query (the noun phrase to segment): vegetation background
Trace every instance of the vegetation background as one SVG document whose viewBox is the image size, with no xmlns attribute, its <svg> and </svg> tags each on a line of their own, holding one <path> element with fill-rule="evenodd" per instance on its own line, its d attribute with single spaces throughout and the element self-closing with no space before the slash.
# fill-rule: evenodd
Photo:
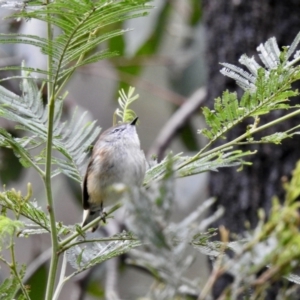
<svg viewBox="0 0 300 300">
<path fill-rule="evenodd" d="M 270 37 L 275 36 L 280 47 L 288 45 L 295 35 L 299 32 L 300 20 L 297 16 L 300 6 L 298 2 L 291 0 L 284 3 L 279 1 L 226 1 L 208 0 L 203 2 L 203 21 L 207 29 L 206 34 L 207 45 L 206 58 L 208 65 L 207 91 L 208 90 L 207 104 L 224 90 L 237 90 L 233 81 L 219 73 L 218 62 L 226 61 L 232 63 L 237 60 L 244 52 L 249 56 L 257 57 L 256 50 L 257 46 Z M 218 200 L 213 209 L 220 204 L 227 207 L 227 213 L 219 219 L 215 225 L 225 224 L 230 231 L 238 233 L 242 231 L 246 220 L 254 227 L 258 221 L 257 210 L 261 207 L 268 211 L 270 210 L 272 197 L 276 195 L 283 198 L 284 191 L 282 181 L 290 177 L 296 162 L 299 158 L 299 152 L 300 140 L 299 136 L 294 136 L 293 139 L 286 140 L 280 147 L 270 144 L 254 145 L 246 149 L 258 150 L 258 154 L 249 158 L 253 163 L 253 167 L 245 168 L 243 172 L 238 173 L 232 168 L 210 173 L 210 194 L 216 196 Z M 296 118 L 267 130 L 268 134 L 284 130 L 299 124 L 300 118 Z M 231 280 L 230 276 L 225 276 L 219 280 L 215 287 L 215 295 L 219 295 L 221 291 Z M 261 121 L 266 122 L 279 117 L 283 114 L 277 111 L 263 117 Z M 232 139 L 240 134 L 245 122 L 229 133 L 228 138 Z M 274 285 L 265 299 L 274 299 L 279 291 Z M 292 103 L 299 103 L 299 97 L 294 97 Z M 294 88 L 299 88 L 298 82 Z M 241 89 L 237 92 L 241 93 Z"/>
<path fill-rule="evenodd" d="M 175 154 L 181 151 L 194 153 L 205 144 L 195 132 L 204 126 L 200 116 L 200 106 L 205 102 L 209 104 L 226 89 L 237 90 L 234 81 L 219 74 L 219 62 L 237 63 L 238 58 L 245 52 L 250 56 L 254 54 L 257 46 L 272 36 L 277 36 L 280 46 L 290 44 L 300 29 L 297 13 L 300 5 L 294 1 L 289 1 L 281 4 L 277 1 L 254 1 L 247 3 L 243 1 L 204 1 L 158 0 L 153 2 L 156 7 L 147 17 L 130 20 L 118 25 L 133 30 L 108 42 L 110 49 L 119 51 L 122 55 L 80 68 L 66 88 L 69 92 L 65 102 L 64 112 L 66 119 L 70 117 L 75 107 L 79 105 L 79 111 L 88 111 L 87 120 L 97 119 L 100 126 L 104 129 L 112 126 L 112 116 L 117 106 L 117 91 L 121 88 L 127 89 L 129 85 L 135 86 L 140 98 L 133 106 L 141 121 L 138 128 L 142 147 L 149 157 L 154 153 L 161 159 L 171 148 Z M 257 211 L 260 206 L 269 211 L 272 196 L 284 194 L 280 188 L 282 175 L 289 177 L 298 157 L 299 140 L 294 139 L 290 142 L 283 141 L 284 147 L 262 145 L 260 154 L 254 157 L 254 166 L 240 173 L 228 168 L 207 178 L 205 174 L 176 180 L 175 210 L 172 217 L 174 221 L 181 220 L 210 195 L 218 197 L 214 211 L 221 202 L 226 208 L 226 214 L 215 225 L 224 224 L 233 232 L 239 232 L 244 226 L 245 220 L 249 220 L 254 227 L 257 222 Z M 31 266 L 39 265 L 29 283 L 32 287 L 32 299 L 42 299 L 45 287 L 40 282 L 46 282 L 47 272 L 47 250 L 49 246 L 48 236 L 38 235 L 16 242 L 17 257 Z M 54 180 L 53 190 L 56 201 L 57 219 L 67 224 L 80 223 L 82 216 L 80 186 L 67 178 L 60 177 Z M 97 299 L 104 293 L 98 283 L 105 285 L 106 276 L 101 264 L 69 284 L 63 290 L 60 299 Z M 32 169 L 23 169 L 9 150 L 1 148 L 0 180 L 8 188 L 13 187 L 24 191 L 28 182 L 41 182 Z M 46 59 L 35 47 L 20 45 L 1 45 L 0 62 L 1 67 L 11 64 L 19 65 L 24 58 L 28 66 L 43 68 L 46 64 Z M 137 299 L 151 285 L 152 281 L 149 275 L 138 268 L 126 267 L 121 271 L 119 291 L 123 299 Z M 38 21 L 31 20 L 27 22 L 1 21 L 0 25 L 1 31 L 16 32 L 41 35 L 46 34 L 46 28 Z M 192 277 L 200 271 L 208 275 L 207 259 L 199 257 L 188 275 Z M 34 186 L 34 196 L 42 207 L 46 207 L 42 183 Z M 177 109 L 189 101 L 194 107 L 187 116 L 178 115 L 171 119 Z M 215 298 L 231 279 L 228 275 L 215 286 Z M 10 128 L 14 132 L 12 125 L 1 119 L 0 127 Z M 123 212 L 116 212 L 115 221 L 122 222 Z M 109 229 L 111 234 L 118 232 L 119 228 L 117 223 Z M 18 93 L 19 87 L 7 82 L 12 90 Z M 11 12 L 1 8 L 0 14 L 4 16 Z M 274 299 L 275 292 L 270 291 L 269 298 Z M 9 274 L 1 269 L 3 279 Z M 171 128 L 171 134 L 166 136 L 166 130 Z M 45 264 L 38 264 L 39 259 L 44 259 Z M 294 124 L 286 124 L 287 128 L 292 128 Z M 138 280 L 138 285 L 130 284 Z M 5 78 L 11 74 L 3 74 Z M 175 120 L 175 124 L 169 120 Z"/>
<path fill-rule="evenodd" d="M 117 107 L 118 89 L 135 86 L 140 98 L 132 107 L 140 118 L 138 130 L 142 148 L 149 157 L 157 152 L 159 143 L 157 139 L 162 129 L 178 107 L 199 88 L 205 85 L 206 71 L 204 52 L 205 39 L 202 18 L 202 4 L 198 1 L 172 1 L 158 0 L 153 3 L 155 7 L 146 17 L 126 21 L 118 26 L 133 29 L 124 35 L 109 41 L 110 50 L 116 50 L 122 55 L 80 68 L 65 89 L 69 91 L 65 104 L 65 118 L 70 118 L 75 107 L 79 106 L 79 114 L 88 111 L 87 120 L 98 119 L 98 125 L 105 130 L 112 125 L 112 116 Z M 1 169 L 0 174 L 1 184 L 5 184 L 7 189 L 12 187 L 25 191 L 28 182 L 39 183 L 34 186 L 33 195 L 44 209 L 46 205 L 43 184 L 33 169 L 23 169 L 11 151 L 1 148 Z M 56 203 L 57 219 L 67 224 L 80 223 L 82 219 L 81 192 L 80 186 L 62 175 L 53 181 L 53 197 L 57 199 Z M 173 220 L 180 220 L 208 197 L 206 193 L 205 173 L 194 177 L 179 179 Z M 12 64 L 19 65 L 24 58 L 27 66 L 45 68 L 47 63 L 46 58 L 39 49 L 29 45 L 20 45 L 1 45 L 0 68 Z M 105 282 L 104 270 L 99 266 L 89 275 L 67 284 L 61 295 L 61 299 L 97 299 L 102 293 L 96 283 L 100 281 Z M 123 299 L 136 299 L 151 285 L 152 279 L 145 272 L 129 267 L 121 272 L 120 293 Z M 199 148 L 200 138 L 196 132 L 202 125 L 200 117 L 196 115 L 187 119 L 188 127 L 179 134 L 175 134 L 166 146 L 166 153 L 170 150 L 176 153 L 186 150 L 195 151 Z M 25 263 L 34 261 L 49 248 L 49 236 L 38 235 L 27 239 L 17 240 L 16 247 L 17 256 Z M 9 21 L 2 19 L 13 11 L 1 8 L 0 13 L 1 17 L 0 24 L 1 31 L 16 32 L 46 36 L 46 25 L 36 20 L 17 22 L 13 20 Z M 45 287 L 40 282 L 46 283 L 47 268 L 45 263 L 36 273 L 29 283 L 32 287 L 32 299 L 42 299 Z M 199 268 L 206 270 L 206 258 L 200 258 L 194 268 L 194 272 L 198 272 Z M 1 118 L 0 126 L 10 127 L 13 132 L 13 125 Z M 94 282 L 89 289 L 92 293 L 84 291 L 87 280 Z M 1 269 L 3 280 L 9 274 L 6 268 Z M 19 86 L 10 86 L 17 94 L 20 90 Z M 2 73 L 3 78 L 12 74 Z M 189 135 L 193 135 L 194 140 L 190 141 Z M 138 285 L 130 284 L 138 280 Z M 122 221 L 123 214 L 118 218 Z M 198 145 L 193 144 L 196 140 Z"/>
</svg>

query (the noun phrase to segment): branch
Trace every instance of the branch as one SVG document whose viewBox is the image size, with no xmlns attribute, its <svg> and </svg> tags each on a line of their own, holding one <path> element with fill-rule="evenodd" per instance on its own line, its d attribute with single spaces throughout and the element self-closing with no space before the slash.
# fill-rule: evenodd
<svg viewBox="0 0 300 300">
<path fill-rule="evenodd" d="M 205 88 L 201 88 L 194 92 L 185 102 L 173 115 L 168 121 L 162 129 L 153 143 L 148 153 L 151 155 L 153 154 L 157 155 L 159 161 L 162 158 L 165 151 L 179 129 L 181 129 L 189 118 L 200 108 L 204 101 L 206 97 L 207 93 Z"/>
<path fill-rule="evenodd" d="M 112 207 L 107 213 L 104 213 L 100 216 L 82 228 L 82 231 L 83 233 L 94 226 L 101 221 L 105 221 L 106 218 L 116 210 L 120 208 L 123 205 L 120 203 L 118 203 Z M 59 243 L 58 252 L 56 253 L 62 253 L 60 252 L 64 251 L 70 247 L 66 247 L 69 243 L 82 234 L 78 232 L 75 232 L 70 236 L 65 239 Z M 80 243 L 79 241 L 75 243 L 77 244 Z"/>
<path fill-rule="evenodd" d="M 53 57 L 50 53 L 47 60 L 47 68 L 49 73 L 48 77 L 47 88 L 48 112 L 48 126 L 47 135 L 46 158 L 46 163 L 44 183 L 45 183 L 46 195 L 47 201 L 50 220 L 51 230 L 51 236 L 52 254 L 50 263 L 50 267 L 48 276 L 45 299 L 48 300 L 52 300 L 54 289 L 55 284 L 58 261 L 59 258 L 57 254 L 58 241 L 56 227 L 56 220 L 55 216 L 53 199 L 52 194 L 51 177 L 52 163 L 52 149 L 53 131 L 55 107 L 55 85 L 51 82 L 52 78 L 52 65 Z M 50 48 L 52 48 L 53 35 L 51 22 L 47 22 L 47 29 L 48 43 Z M 47 5 L 51 2 L 49 0 L 45 0 L 45 4 Z M 47 17 L 51 18 L 50 13 Z"/>
<path fill-rule="evenodd" d="M 10 267 L 11 271 L 14 275 L 18 281 L 23 294 L 25 298 L 25 299 L 30 300 L 30 298 L 26 287 L 23 283 L 22 278 L 21 278 L 17 269 L 17 263 L 15 257 L 15 253 L 14 246 L 13 242 L 10 247 L 10 251 L 12 260 L 11 264 L 7 265 Z"/>
<path fill-rule="evenodd" d="M 204 152 L 202 151 L 207 148 L 206 147 L 206 146 L 195 155 L 188 160 L 178 166 L 177 169 L 180 169 L 189 164 L 201 158 L 211 154 L 222 150 L 227 147 L 234 146 L 238 145 L 240 142 L 252 135 L 275 125 L 287 120 L 295 116 L 300 114 L 300 109 L 297 109 L 297 110 L 293 112 L 281 117 L 276 119 L 261 126 L 255 127 L 233 140 L 227 143 L 221 145 L 208 151 Z"/>
</svg>

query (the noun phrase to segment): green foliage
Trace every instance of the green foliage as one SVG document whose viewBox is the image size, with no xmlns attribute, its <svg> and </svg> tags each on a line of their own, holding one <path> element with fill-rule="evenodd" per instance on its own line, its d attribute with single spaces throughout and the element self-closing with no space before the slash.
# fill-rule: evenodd
<svg viewBox="0 0 300 300">
<path fill-rule="evenodd" d="M 11 275 L 10 277 L 5 279 L 0 286 L 0 299 L 11 299 L 22 300 L 26 299 L 24 295 L 20 295 L 17 297 L 15 296 L 19 290 L 20 286 L 18 280 L 15 276 Z M 25 266 L 23 266 L 20 271 L 20 277 L 23 278 L 25 274 Z"/>
<path fill-rule="evenodd" d="M 141 267 L 150 273 L 159 287 L 150 290 L 147 295 L 151 299 L 181 299 L 185 299 L 187 294 L 196 298 L 200 291 L 197 280 L 192 280 L 186 277 L 186 272 L 194 262 L 194 258 L 190 251 L 190 243 L 196 235 L 199 236 L 199 232 L 202 232 L 202 240 L 207 240 L 214 234 L 211 232 L 203 233 L 204 229 L 217 219 L 225 211 L 219 207 L 214 214 L 201 221 L 198 219 L 215 203 L 215 199 L 209 199 L 199 206 L 190 214 L 184 219 L 179 222 L 171 222 L 170 219 L 174 204 L 174 189 L 175 181 L 173 168 L 174 164 L 173 158 L 169 156 L 167 164 L 167 170 L 165 175 L 161 180 L 151 185 L 147 190 L 134 190 L 130 196 L 125 200 L 129 215 L 127 221 L 129 229 L 133 231 L 143 243 L 142 247 L 132 250 L 129 261 L 134 266 Z"/>
<path fill-rule="evenodd" d="M 125 20 L 145 15 L 151 7 L 143 0 L 106 1 L 102 0 L 92 1 L 57 0 L 47 3 L 41 1 L 18 2 L 7 0 L 6 4 L 22 6 L 22 10 L 15 14 L 13 18 L 38 19 L 48 23 L 48 38 L 18 34 L 1 34 L 0 43 L 29 44 L 39 47 L 48 57 L 48 70 L 32 69 L 25 66 L 2 68 L 6 70 L 22 70 L 21 75 L 13 78 L 21 78 L 21 97 L 0 86 L 0 116 L 16 123 L 16 129 L 23 132 L 22 138 L 14 138 L 5 128 L 0 128 L 0 146 L 12 149 L 24 167 L 33 167 L 39 174 L 44 182 L 47 196 L 48 215 L 32 200 L 31 184 L 25 197 L 13 189 L 0 193 L 2 212 L 0 219 L 0 234 L 2 238 L 9 237 L 12 263 L 0 258 L 12 271 L 12 277 L 4 281 L 0 288 L 0 295 L 13 299 L 17 292 L 16 285 L 20 287 L 25 298 L 30 299 L 23 284 L 24 268 L 19 269 L 14 256 L 14 244 L 12 238 L 18 232 L 19 237 L 48 232 L 52 239 L 52 254 L 45 299 L 58 299 L 63 284 L 77 274 L 107 260 L 131 251 L 131 263 L 149 271 L 158 282 L 164 282 L 163 287 L 150 291 L 149 297 L 153 299 L 172 299 L 182 294 L 189 294 L 204 299 L 210 293 L 211 282 L 218 277 L 213 273 L 201 292 L 198 283 L 185 278 L 185 273 L 192 264 L 192 260 L 188 254 L 191 244 L 198 250 L 210 256 L 217 257 L 216 268 L 219 274 L 230 271 L 236 281 L 224 293 L 235 300 L 245 289 L 252 288 L 256 296 L 261 296 L 261 286 L 266 287 L 270 280 L 283 276 L 294 282 L 300 282 L 299 278 L 292 274 L 300 254 L 299 216 L 298 208 L 300 164 L 296 170 L 290 184 L 286 183 L 286 200 L 282 206 L 275 198 L 269 220 L 265 220 L 263 212 L 258 227 L 236 242 L 230 243 L 227 230 L 221 229 L 221 242 L 209 241 L 216 231 L 207 229 L 225 210 L 219 207 L 213 215 L 200 222 L 199 218 L 216 200 L 209 199 L 179 223 L 171 223 L 170 218 L 173 206 L 175 177 L 184 177 L 225 167 L 242 167 L 249 164 L 243 159 L 254 152 L 237 150 L 238 144 L 271 143 L 280 144 L 283 139 L 294 137 L 299 126 L 255 140 L 254 134 L 300 113 L 298 106 L 289 105 L 289 98 L 298 95 L 298 91 L 292 90 L 292 83 L 300 79 L 300 69 L 296 64 L 300 59 L 298 52 L 292 59 L 300 39 L 300 33 L 289 48 L 280 51 L 274 37 L 258 48 L 263 67 L 244 54 L 239 61 L 248 68 L 249 72 L 225 62 L 222 73 L 234 79 L 246 91 L 239 101 L 235 93 L 224 92 L 222 97 L 216 99 L 214 109 L 203 108 L 203 113 L 208 127 L 200 131 L 210 141 L 193 157 L 180 154 L 170 155 L 161 162 L 151 162 L 144 183 L 145 189 L 131 189 L 123 198 L 129 215 L 126 220 L 131 231 L 105 238 L 90 237 L 86 231 L 92 224 L 82 228 L 78 225 L 68 227 L 56 221 L 51 186 L 51 178 L 61 173 L 65 174 L 76 181 L 81 182 L 80 168 L 91 145 L 100 132 L 95 122 L 85 122 L 86 113 L 79 116 L 75 109 L 70 121 L 62 122 L 62 110 L 65 96 L 60 93 L 76 68 L 117 54 L 100 49 L 98 45 L 113 38 L 115 43 L 124 46 L 121 35 L 125 32 L 114 25 Z M 134 94 L 134 88 L 130 88 L 127 95 L 123 89 L 120 93 L 119 108 L 115 114 L 124 122 L 128 122 L 136 116 L 129 107 L 139 96 Z M 220 146 L 208 150 L 214 141 L 225 136 L 230 129 L 247 118 L 253 118 L 253 122 L 241 136 Z M 162 35 L 160 28 L 169 11 L 169 3 L 163 7 L 156 29 L 160 34 L 154 38 L 152 34 L 138 53 L 153 53 Z M 37 83 L 30 72 L 46 75 L 48 99 L 45 106 Z M 291 110 L 296 110 L 264 125 L 260 125 L 260 116 L 276 110 Z M 64 257 L 57 286 L 55 286 L 59 257 L 64 252 Z M 67 259 L 76 271 L 65 276 Z M 6 209 L 12 211 L 17 221 L 5 217 Z M 225 253 L 228 248 L 237 253 L 233 259 Z M 103 221 L 107 216 L 102 216 L 92 222 Z M 18 221 L 21 215 L 27 218 L 24 222 Z M 257 278 L 253 275 L 260 271 L 264 273 Z M 59 29 L 58 35 L 51 30 L 55 27 Z M 121 206 L 117 205 L 107 215 Z"/>
<path fill-rule="evenodd" d="M 29 136 L 26 135 L 21 138 L 14 138 L 4 129 L 0 127 L 0 145 L 6 147 L 11 148 L 20 160 L 24 167 L 28 167 L 32 166 L 39 170 L 39 165 L 45 164 L 45 149 L 47 138 L 47 109 L 42 102 L 41 95 L 34 80 L 27 72 L 23 72 L 22 89 L 22 96 L 19 96 L 0 86 L 0 115 L 9 120 L 17 122 L 16 129 L 25 131 Z M 63 98 L 55 102 L 53 136 L 53 148 L 65 157 L 57 156 L 52 156 L 52 163 L 57 167 L 52 170 L 52 177 L 62 173 L 81 183 L 81 176 L 78 168 L 85 159 L 91 144 L 99 134 L 100 128 L 95 125 L 96 121 L 87 123 L 85 120 L 86 112 L 78 117 L 75 109 L 70 122 L 61 122 Z M 33 156 L 29 153 L 39 148 L 39 152 Z"/>
<path fill-rule="evenodd" d="M 28 287 L 25 287 L 22 281 L 25 274 L 26 265 L 23 265 L 20 269 L 17 264 L 14 251 L 14 239 L 16 236 L 24 226 L 23 222 L 17 220 L 13 220 L 3 215 L 0 215 L 0 250 L 2 251 L 5 248 L 10 250 L 12 262 L 11 263 L 6 260 L 1 252 L 0 257 L 0 261 L 5 264 L 9 268 L 11 272 L 11 276 L 3 281 L 0 287 L 0 299 L 25 299 L 29 300 Z M 19 290 L 22 290 L 22 294 L 18 297 L 15 297 Z"/>
<path fill-rule="evenodd" d="M 15 229 L 20 237 L 28 236 L 34 234 L 38 234 L 52 231 L 51 228 L 49 218 L 42 208 L 38 206 L 37 202 L 31 199 L 32 195 L 31 185 L 29 182 L 28 187 L 27 196 L 22 196 L 20 190 L 18 192 L 14 189 L 2 192 L 0 192 L 0 204 L 3 210 L 9 210 L 13 212 L 17 220 L 21 216 L 25 216 L 28 220 L 24 222 L 16 221 L 11 220 L 3 216 L 3 224 L 5 225 L 4 221 L 10 220 L 12 226 L 23 225 L 18 227 L 13 227 L 10 229 Z M 58 234 L 65 234 L 69 232 L 69 228 L 59 223 L 56 224 Z M 6 228 L 9 229 L 9 226 Z M 4 229 L 7 227 L 3 227 Z M 1 223 L 2 225 L 2 218 Z"/>
<path fill-rule="evenodd" d="M 89 241 L 87 234 L 86 236 L 87 242 L 80 245 L 78 244 L 67 250 L 67 254 L 68 260 L 71 265 L 76 271 L 70 274 L 65 280 L 66 281 L 78 274 L 96 265 L 114 257 L 116 257 L 128 252 L 132 249 L 140 246 L 141 242 L 138 240 L 133 238 L 131 234 L 125 232 L 111 237 L 109 238 L 113 241 L 105 241 L 105 238 L 101 243 L 101 239 L 93 239 Z"/>
<path fill-rule="evenodd" d="M 300 161 L 298 161 L 295 169 L 293 172 L 293 174 L 292 178 L 290 182 L 286 182 L 284 183 L 284 187 L 286 192 L 286 196 L 285 200 L 287 203 L 291 203 L 295 202 L 296 203 L 299 198 L 300 194 Z"/>
<path fill-rule="evenodd" d="M 102 1 L 104 0 L 90 1 L 56 0 L 55 2 L 49 2 L 45 7 L 45 2 L 39 1 L 30 2 L 24 2 L 20 1 L 19 4 L 24 6 L 23 10 L 13 15 L 13 18 L 37 19 L 45 22 L 49 25 L 54 26 L 60 30 L 59 34 L 50 40 L 39 36 L 16 34 L 2 34 L 0 43 L 14 43 L 34 45 L 40 48 L 44 54 L 46 54 L 53 58 L 51 62 L 51 67 L 47 70 L 34 69 L 34 71 L 43 74 L 47 74 L 49 79 L 54 85 L 54 89 L 59 89 L 61 84 L 73 73 L 75 69 L 81 66 L 95 62 L 105 58 L 114 56 L 118 53 L 101 50 L 95 50 L 98 45 L 114 37 L 122 35 L 125 31 L 120 29 L 108 32 L 105 29 L 111 24 L 129 19 L 146 15 L 151 6 L 147 5 L 145 0 L 131 1 Z M 16 6 L 19 3 L 13 2 L 12 5 Z M 29 67 L 25 69 L 33 71 Z M 6 70 L 15 68 L 5 68 Z"/>
<path fill-rule="evenodd" d="M 255 154 L 255 152 L 248 151 L 234 150 L 232 152 L 232 147 L 228 147 L 223 149 L 222 151 L 212 153 L 199 159 L 189 163 L 185 165 L 185 162 L 189 161 L 191 157 L 183 157 L 181 163 L 178 164 L 179 171 L 177 173 L 180 177 L 184 177 L 194 175 L 200 173 L 211 171 L 218 171 L 219 168 L 228 167 L 240 167 L 240 171 L 244 165 L 251 165 L 251 163 L 243 160 L 244 157 Z"/>
<path fill-rule="evenodd" d="M 184 156 L 180 153 L 173 156 L 172 155 L 172 159 L 174 164 L 173 168 L 176 170 L 175 175 L 177 177 L 185 177 L 193 175 L 210 171 L 218 171 L 219 168 L 228 167 L 240 167 L 240 171 L 244 165 L 250 165 L 251 163 L 244 161 L 243 157 L 255 154 L 255 152 L 238 150 L 232 150 L 233 147 L 228 147 L 223 149 L 220 151 L 216 151 L 209 154 L 200 158 L 193 160 L 188 156 Z M 147 171 L 146 176 L 144 181 L 144 185 L 148 186 L 152 182 L 157 180 L 163 178 L 168 162 L 168 158 L 166 158 L 157 164 L 155 164 Z"/>
<path fill-rule="evenodd" d="M 23 228 L 24 224 L 20 221 L 11 220 L 11 219 L 5 216 L 1 215 L 0 216 L 0 249 L 3 249 L 3 244 L 9 240 L 9 247 L 12 241 L 12 239 L 21 228 Z"/>
<path fill-rule="evenodd" d="M 151 7 L 144 0 L 102 1 L 88 1 L 58 0 L 46 3 L 42 1 L 28 2 L 5 1 L 0 6 L 10 6 L 23 8 L 12 18 L 36 19 L 47 22 L 48 38 L 31 35 L 17 34 L 1 34 L 0 44 L 28 44 L 40 48 L 43 53 L 47 55 L 48 63 L 47 70 L 27 68 L 24 64 L 20 67 L 11 66 L 5 67 L 0 70 L 21 70 L 23 74 L 2 80 L 21 79 L 21 96 L 15 94 L 3 87 L 0 87 L 0 116 L 17 123 L 16 128 L 26 133 L 20 138 L 15 138 L 1 127 L 0 134 L 0 145 L 12 149 L 24 167 L 33 167 L 40 175 L 45 184 L 49 216 L 44 212 L 29 197 L 23 197 L 14 190 L 2 192 L 0 199 L 3 208 L 14 211 L 17 220 L 21 214 L 35 224 L 26 223 L 26 227 L 18 236 L 25 236 L 47 231 L 51 232 L 52 248 L 52 254 L 45 298 L 51 300 L 59 296 L 59 288 L 54 296 L 55 280 L 57 271 L 59 239 L 71 230 L 56 222 L 51 188 L 51 177 L 63 173 L 81 183 L 81 173 L 79 168 L 83 161 L 91 144 L 99 134 L 100 130 L 93 122 L 85 122 L 85 114 L 78 117 L 75 111 L 70 122 L 61 122 L 63 104 L 66 94 L 62 96 L 61 92 L 76 68 L 116 55 L 116 53 L 103 50 L 98 45 L 124 33 L 123 29 L 109 30 L 110 25 L 129 19 L 145 15 Z M 36 81 L 31 75 L 32 71 L 35 74 L 48 75 L 42 80 L 47 81 L 47 106 L 43 102 Z M 6 263 L 11 268 L 25 297 L 30 299 L 26 289 L 22 284 L 22 279 L 17 270 L 12 243 L 11 252 L 13 264 Z M 125 121 L 128 116 L 128 107 L 123 107 Z M 120 255 L 123 250 L 116 249 L 116 255 Z M 101 261 L 113 256 L 109 253 L 106 258 L 102 256 Z M 72 235 L 78 236 L 76 229 Z M 53 31 L 54 26 L 57 31 Z"/>
<path fill-rule="evenodd" d="M 139 98 L 139 95 L 134 95 L 135 88 L 131 87 L 129 87 L 128 93 L 127 95 L 123 89 L 119 92 L 120 97 L 118 98 L 118 102 L 120 107 L 115 111 L 115 115 L 119 116 L 121 120 L 121 122 L 128 123 L 133 120 L 136 116 L 135 112 L 131 109 L 129 109 L 129 105 L 130 105 Z M 114 124 L 118 123 L 115 120 Z"/>
<path fill-rule="evenodd" d="M 300 220 L 299 211 L 299 201 L 297 200 L 300 194 L 300 162 L 298 162 L 293 174 L 291 181 L 284 184 L 286 192 L 285 202 L 282 205 L 275 196 L 268 220 L 266 220 L 264 211 L 259 211 L 260 221 L 256 228 L 252 231 L 248 230 L 243 237 L 238 237 L 236 242 L 228 242 L 228 235 L 221 230 L 222 241 L 213 242 L 208 240 L 197 237 L 192 241 L 195 248 L 206 255 L 216 258 L 215 266 L 219 276 L 227 272 L 233 276 L 234 281 L 223 294 L 232 299 L 236 299 L 248 289 L 252 288 L 252 295 L 253 299 L 258 299 L 263 296 L 271 281 L 278 279 L 283 277 L 294 283 L 300 284 L 300 276 L 290 273 L 297 270 L 300 253 L 300 237 L 299 224 Z M 232 257 L 227 254 L 227 249 L 232 251 L 236 254 Z M 296 287 L 290 286 L 290 293 L 294 288 L 294 293 L 298 293 Z M 284 294 L 288 296 L 288 291 Z M 258 277 L 255 274 L 260 273 Z"/>
<path fill-rule="evenodd" d="M 213 111 L 206 107 L 202 109 L 207 124 L 210 128 L 200 130 L 200 133 L 207 137 L 210 141 L 214 141 L 220 137 L 224 137 L 225 133 L 242 121 L 250 117 L 254 118 L 255 122 L 248 130 L 249 136 L 256 125 L 259 116 L 275 110 L 285 109 L 285 110 L 299 107 L 298 105 L 292 106 L 289 103 L 289 98 L 297 96 L 299 94 L 297 90 L 293 90 L 291 84 L 300 79 L 300 70 L 298 66 L 293 66 L 297 61 L 288 61 L 289 55 L 284 51 L 280 52 L 275 38 L 270 38 L 264 45 L 262 44 L 258 47 L 259 55 L 265 66 L 263 67 L 259 66 L 253 58 L 249 58 L 244 54 L 239 61 L 248 68 L 250 73 L 236 66 L 226 63 L 221 63 L 224 67 L 221 71 L 223 75 L 233 78 L 245 91 L 241 99 L 238 100 L 236 93 L 224 92 L 221 98 L 215 100 Z M 277 144 L 288 135 L 277 135 L 275 140 Z M 268 61 L 272 58 L 272 62 Z"/>
<path fill-rule="evenodd" d="M 294 135 L 293 134 L 289 134 L 286 132 L 277 132 L 271 135 L 267 136 L 266 136 L 261 139 L 262 142 L 278 144 L 281 144 L 281 142 L 283 139 L 290 138 Z"/>
</svg>

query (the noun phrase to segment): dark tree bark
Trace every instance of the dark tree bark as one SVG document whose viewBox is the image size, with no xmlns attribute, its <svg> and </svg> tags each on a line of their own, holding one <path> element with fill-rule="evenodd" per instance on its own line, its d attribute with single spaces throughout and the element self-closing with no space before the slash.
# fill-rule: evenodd
<svg viewBox="0 0 300 300">
<path fill-rule="evenodd" d="M 208 80 L 207 84 L 208 92 L 208 105 L 211 106 L 214 98 L 221 95 L 224 90 L 238 90 L 234 81 L 221 75 L 219 62 L 225 62 L 237 64 L 240 56 L 245 53 L 249 56 L 256 55 L 256 47 L 270 37 L 275 36 L 280 47 L 291 43 L 300 30 L 300 2 L 296 0 L 277 1 L 273 0 L 253 0 L 249 1 L 243 0 L 203 0 L 204 19 L 207 32 L 207 48 Z M 238 173 L 235 169 L 224 169 L 219 172 L 210 174 L 210 194 L 218 198 L 217 205 L 222 205 L 227 209 L 225 214 L 216 225 L 224 224 L 231 232 L 239 233 L 244 230 L 245 221 L 249 221 L 253 227 L 257 223 L 257 211 L 261 206 L 267 213 L 271 205 L 271 200 L 274 195 L 282 196 L 281 176 L 289 176 L 300 156 L 300 138 L 285 140 L 280 146 L 272 145 L 263 145 L 248 147 L 246 149 L 259 150 L 257 154 L 249 158 L 254 164 L 250 167 L 246 167 L 243 171 Z M 267 131 L 269 134 L 296 126 L 300 121 L 298 117 Z M 230 280 L 227 276 L 217 282 L 214 291 L 216 297 Z M 230 132 L 227 137 L 231 140 L 245 130 L 246 124 L 242 124 Z M 281 115 L 279 111 L 262 118 L 263 123 L 277 118 Z M 275 299 L 276 289 L 272 289 L 266 299 Z M 300 103 L 300 98 L 291 100 Z"/>
</svg>

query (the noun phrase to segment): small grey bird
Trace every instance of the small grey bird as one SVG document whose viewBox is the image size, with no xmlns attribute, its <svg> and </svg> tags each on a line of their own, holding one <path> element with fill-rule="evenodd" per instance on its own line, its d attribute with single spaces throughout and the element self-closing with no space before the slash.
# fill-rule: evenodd
<svg viewBox="0 0 300 300">
<path fill-rule="evenodd" d="M 140 144 L 135 125 L 138 119 L 137 116 L 131 123 L 118 125 L 110 128 L 101 134 L 93 149 L 92 153 L 83 182 L 83 197 L 82 197 L 84 213 L 82 226 L 86 225 L 99 216 L 103 210 L 103 206 L 111 205 L 120 199 L 121 195 L 114 187 L 118 184 L 122 184 L 129 188 L 134 187 L 140 187 L 144 179 L 146 168 L 146 161 L 144 153 L 140 148 Z M 98 225 L 92 228 L 92 232 L 97 229 Z"/>
</svg>

